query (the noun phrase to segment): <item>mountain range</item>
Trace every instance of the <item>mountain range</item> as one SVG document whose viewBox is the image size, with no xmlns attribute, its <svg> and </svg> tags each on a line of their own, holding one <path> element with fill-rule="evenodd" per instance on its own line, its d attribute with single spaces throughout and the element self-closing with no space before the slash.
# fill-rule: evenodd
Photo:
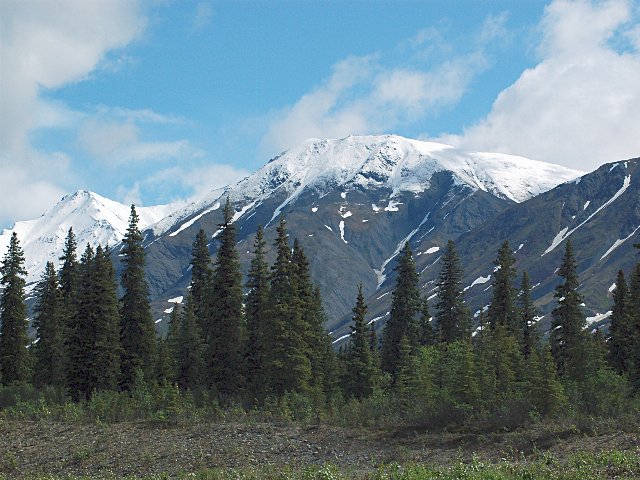
<svg viewBox="0 0 640 480">
<path fill-rule="evenodd" d="M 556 271 L 567 237 L 574 242 L 586 312 L 592 323 L 605 322 L 616 272 L 620 267 L 628 271 L 637 260 L 633 247 L 640 223 L 639 181 L 640 160 L 627 160 L 605 165 L 589 174 L 555 165 L 504 154 L 468 152 L 447 145 L 386 135 L 382 136 L 352 136 L 341 139 L 312 139 L 275 157 L 249 177 L 188 204 L 138 208 L 145 245 L 151 299 L 160 330 L 165 327 L 171 302 L 184 295 L 190 280 L 189 263 L 192 243 L 200 227 L 210 236 L 210 253 L 215 254 L 222 213 L 220 206 L 228 196 L 235 210 L 234 220 L 238 233 L 238 249 L 245 272 L 250 260 L 254 234 L 259 224 L 264 225 L 267 241 L 272 241 L 279 216 L 285 215 L 290 236 L 300 239 L 310 260 L 311 274 L 322 291 L 328 318 L 327 326 L 337 340 L 346 336 L 358 283 L 362 282 L 369 307 L 368 320 L 383 326 L 390 305 L 395 259 L 404 242 L 409 241 L 414 252 L 422 289 L 427 298 L 435 295 L 434 284 L 439 272 L 439 253 L 449 239 L 455 240 L 463 262 L 467 303 L 475 313 L 488 302 L 495 255 L 504 239 L 511 241 L 519 270 L 526 269 L 532 278 L 534 299 L 544 325 L 553 306 L 553 289 L 557 282 Z M 115 247 L 125 233 L 130 207 L 82 190 L 64 198 L 38 219 L 19 223 L 0 234 L 0 249 L 5 249 L 11 232 L 16 231 L 25 250 L 29 285 L 38 280 L 46 261 L 58 259 L 69 225 L 77 232 L 79 245 L 107 243 Z"/>
</svg>

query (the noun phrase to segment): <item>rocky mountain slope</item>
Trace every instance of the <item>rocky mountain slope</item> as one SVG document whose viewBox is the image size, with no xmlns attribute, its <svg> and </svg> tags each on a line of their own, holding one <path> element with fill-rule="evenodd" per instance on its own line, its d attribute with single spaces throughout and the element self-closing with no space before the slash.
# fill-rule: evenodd
<svg viewBox="0 0 640 480">
<path fill-rule="evenodd" d="M 158 312 L 169 306 L 166 301 L 183 293 L 189 281 L 188 265 L 192 241 L 201 227 L 213 238 L 210 247 L 213 254 L 217 246 L 215 240 L 221 217 L 221 204 L 228 195 L 236 211 L 235 219 L 239 234 L 238 246 L 244 266 L 248 265 L 255 230 L 259 224 L 265 225 L 267 239 L 275 237 L 275 225 L 281 214 L 286 215 L 290 236 L 300 238 L 310 259 L 312 274 L 322 290 L 329 318 L 329 329 L 351 309 L 358 282 L 363 282 L 365 292 L 370 295 L 386 285 L 396 254 L 405 241 L 438 243 L 472 230 L 510 206 L 548 190 L 564 181 L 576 178 L 581 172 L 513 156 L 459 151 L 451 146 L 388 136 L 351 137 L 335 140 L 312 140 L 275 158 L 255 173 L 223 191 L 213 192 L 210 197 L 177 212 L 149 229 L 147 240 L 148 276 Z"/>
</svg>

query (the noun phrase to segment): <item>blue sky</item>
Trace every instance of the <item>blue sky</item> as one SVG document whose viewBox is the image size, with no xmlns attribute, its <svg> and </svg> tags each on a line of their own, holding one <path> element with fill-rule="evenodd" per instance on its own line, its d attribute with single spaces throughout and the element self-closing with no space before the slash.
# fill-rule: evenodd
<svg viewBox="0 0 640 480">
<path fill-rule="evenodd" d="M 632 1 L 561 0 L 551 1 L 193 1 L 28 1 L 6 0 L 0 3 L 0 167 L 4 173 L 0 178 L 0 228 L 38 215 L 64 194 L 83 187 L 123 202 L 148 205 L 197 196 L 244 176 L 281 151 L 309 137 L 340 137 L 352 134 L 395 133 L 409 137 L 442 141 L 473 150 L 501 151 L 589 170 L 607 161 L 640 156 L 640 43 L 639 3 Z"/>
</svg>

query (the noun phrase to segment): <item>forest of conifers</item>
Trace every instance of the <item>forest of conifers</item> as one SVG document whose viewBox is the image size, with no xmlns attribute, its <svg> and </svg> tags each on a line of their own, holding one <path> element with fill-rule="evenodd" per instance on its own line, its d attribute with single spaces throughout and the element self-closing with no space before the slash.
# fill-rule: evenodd
<svg viewBox="0 0 640 480">
<path fill-rule="evenodd" d="M 291 418 L 349 416 L 357 423 L 375 424 L 378 419 L 391 416 L 405 423 L 436 427 L 469 424 L 510 427 L 564 415 L 617 418 L 638 415 L 640 403 L 640 262 L 633 268 L 628 286 L 623 271 L 618 274 L 608 332 L 586 329 L 572 244 L 567 241 L 555 294 L 556 302 L 550 332 L 539 332 L 527 272 L 517 273 L 512 250 L 506 240 L 496 256 L 491 302 L 474 320 L 463 299 L 461 261 L 451 240 L 446 246 L 432 303 L 422 296 L 409 243 L 400 251 L 389 319 L 378 337 L 374 322 L 366 323 L 367 308 L 361 286 L 354 304 L 350 340 L 336 352 L 324 327 L 325 319 L 320 292 L 312 281 L 303 247 L 296 239 L 291 247 L 284 218 L 280 220 L 274 245 L 275 263 L 269 266 L 262 227 L 256 232 L 253 258 L 244 282 L 238 258 L 232 208 L 227 200 L 215 261 L 211 261 L 208 235 L 201 229 L 193 243 L 190 287 L 183 305 L 175 304 L 166 336 L 156 336 L 145 277 L 143 240 L 134 206 L 120 255 L 124 267 L 118 284 L 109 246 L 87 247 L 78 260 L 73 230 L 69 229 L 59 271 L 51 261 L 36 288 L 33 321 L 34 338 L 29 338 L 25 289 L 24 256 L 15 232 L 1 265 L 0 408 L 13 408 L 25 400 L 43 406 L 107 404 L 105 408 L 119 409 L 142 398 L 165 417 L 187 410 L 218 411 L 225 408 L 278 413 Z"/>
</svg>

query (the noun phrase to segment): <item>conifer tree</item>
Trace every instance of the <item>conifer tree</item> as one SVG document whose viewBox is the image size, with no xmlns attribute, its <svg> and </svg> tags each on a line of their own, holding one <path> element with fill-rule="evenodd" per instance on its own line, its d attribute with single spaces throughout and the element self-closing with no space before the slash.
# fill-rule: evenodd
<svg viewBox="0 0 640 480">
<path fill-rule="evenodd" d="M 242 358 L 243 295 L 242 276 L 238 254 L 235 247 L 236 241 L 235 225 L 233 223 L 233 209 L 227 196 L 223 214 L 223 222 L 220 226 L 223 232 L 219 235 L 220 243 L 217 254 L 212 295 L 215 303 L 211 312 L 211 330 L 206 335 L 210 350 L 208 361 L 211 382 L 217 389 L 220 395 L 225 399 L 237 395 L 243 383 L 242 376 L 243 365 Z"/>
<path fill-rule="evenodd" d="M 193 296 L 189 295 L 187 298 L 186 304 L 180 316 L 180 322 L 176 340 L 176 356 L 175 361 L 176 367 L 176 383 L 183 390 L 193 390 L 202 385 L 203 381 L 204 367 L 203 354 L 204 346 L 202 342 L 198 324 L 195 317 Z"/>
<path fill-rule="evenodd" d="M 210 326 L 211 318 L 211 313 L 208 308 L 209 306 L 212 286 L 213 276 L 207 236 L 204 230 L 200 229 L 193 244 L 191 262 L 190 260 L 191 272 L 190 292 L 193 298 L 193 310 L 203 336 Z"/>
<path fill-rule="evenodd" d="M 120 372 L 120 320 L 118 308 L 117 285 L 114 268 L 108 247 L 103 248 L 99 245 L 96 250 L 93 266 L 93 306 L 95 310 L 94 323 L 91 327 L 91 332 L 93 336 L 92 355 L 92 391 L 116 390 Z"/>
<path fill-rule="evenodd" d="M 317 394 L 317 390 L 322 388 L 324 371 L 322 367 L 325 348 L 324 340 L 327 336 L 324 326 L 325 316 L 319 289 L 312 283 L 308 260 L 299 241 L 295 238 L 292 254 L 292 277 L 295 293 L 295 301 L 300 312 L 306 353 L 311 367 L 311 381 L 310 386 L 315 389 Z"/>
<path fill-rule="evenodd" d="M 78 279 L 79 273 L 78 269 L 77 246 L 76 237 L 71 226 L 68 231 L 62 255 L 60 258 L 62 265 L 59 272 L 59 286 L 62 297 L 63 327 L 65 330 L 69 328 L 75 316 L 75 298 L 78 288 Z M 68 336 L 65 331 L 64 338 Z"/>
<path fill-rule="evenodd" d="M 384 327 L 382 341 L 381 357 L 382 369 L 391 374 L 395 379 L 400 353 L 400 341 L 404 335 L 412 348 L 417 347 L 418 343 L 416 332 L 417 315 L 421 306 L 420 295 L 418 285 L 419 278 L 416 270 L 410 245 L 407 241 L 400 253 L 398 264 L 394 269 L 397 273 L 395 289 L 392 294 L 393 298 L 390 313 L 390 317 Z"/>
<path fill-rule="evenodd" d="M 277 228 L 277 237 L 275 242 L 276 254 L 275 264 L 271 268 L 271 276 L 268 315 L 265 324 L 265 331 L 264 354 L 266 379 L 269 387 L 269 393 L 276 395 L 281 395 L 286 392 L 304 392 L 308 391 L 311 375 L 311 366 L 307 355 L 302 317 L 298 303 L 295 296 L 295 288 L 293 282 L 293 268 L 291 262 L 291 252 L 287 235 L 285 221 L 282 217 Z"/>
<path fill-rule="evenodd" d="M 0 270 L 2 292 L 0 300 L 0 376 L 3 385 L 28 381 L 28 358 L 26 346 L 28 342 L 25 297 L 25 283 L 24 254 L 15 231 L 11 237 L 7 252 L 4 257 Z"/>
<path fill-rule="evenodd" d="M 245 357 L 245 371 L 247 386 L 247 395 L 250 400 L 261 399 L 264 393 L 263 371 L 264 367 L 264 357 L 263 353 L 264 331 L 268 307 L 269 295 L 269 268 L 265 257 L 266 253 L 263 227 L 260 225 L 257 230 L 254 245 L 254 255 L 249 270 L 246 285 L 248 292 L 246 297 L 245 308 L 247 331 L 247 343 Z"/>
<path fill-rule="evenodd" d="M 581 380 L 583 372 L 580 367 L 585 345 L 585 335 L 583 330 L 586 325 L 586 321 L 581 309 L 582 297 L 577 291 L 579 284 L 576 268 L 576 264 L 571 241 L 567 240 L 565 252 L 558 274 L 564 281 L 556 287 L 554 296 L 557 300 L 557 307 L 552 311 L 553 317 L 552 328 L 550 336 L 550 343 L 553 356 L 556 362 L 558 372 L 560 376 L 572 380 Z"/>
<path fill-rule="evenodd" d="M 31 347 L 35 358 L 34 373 L 34 384 L 39 387 L 46 385 L 51 385 L 59 388 L 66 386 L 66 376 L 65 372 L 66 364 L 63 327 L 62 304 L 62 295 L 58 286 L 57 274 L 53 262 L 47 262 L 43 275 L 36 288 L 37 303 L 34 309 L 35 313 L 34 326 L 36 330 L 36 343 Z"/>
<path fill-rule="evenodd" d="M 468 339 L 470 334 L 470 324 L 469 313 L 463 299 L 462 280 L 463 273 L 453 240 L 449 240 L 441 261 L 442 265 L 437 284 L 436 318 L 438 338 L 441 343 L 451 343 L 459 339 Z"/>
<path fill-rule="evenodd" d="M 516 304 L 516 293 L 513 283 L 516 276 L 516 272 L 514 267 L 515 261 L 509 242 L 505 240 L 500 249 L 497 257 L 494 263 L 496 267 L 494 274 L 492 293 L 492 297 L 487 314 L 488 321 L 492 329 L 499 324 L 504 325 L 508 334 L 513 336 L 518 339 L 521 334 L 521 329 L 519 328 L 518 315 Z"/>
<path fill-rule="evenodd" d="M 346 360 L 347 390 L 346 395 L 354 397 L 358 399 L 366 398 L 372 393 L 374 385 L 374 377 L 371 358 L 371 354 L 365 317 L 367 309 L 364 299 L 361 282 L 358 286 L 358 294 L 355 307 L 353 309 L 353 324 L 351 328 L 350 344 Z"/>
<path fill-rule="evenodd" d="M 397 370 L 393 387 L 393 391 L 403 407 L 407 407 L 416 392 L 418 381 L 416 375 L 414 350 L 406 335 L 403 334 L 400 339 L 398 351 L 398 357 L 396 365 Z"/>
<path fill-rule="evenodd" d="M 548 416 L 553 415 L 559 412 L 566 402 L 566 399 L 563 387 L 558 379 L 556 367 L 550 348 L 546 346 L 537 349 L 530 354 L 528 367 L 531 373 L 530 382 L 531 400 L 537 412 L 543 416 Z"/>
<path fill-rule="evenodd" d="M 143 381 L 150 382 L 155 378 L 155 349 L 156 345 L 155 328 L 148 298 L 148 286 L 144 270 L 144 260 L 143 237 L 138 226 L 139 218 L 132 204 L 128 228 L 123 240 L 122 259 L 124 266 L 121 279 L 124 295 L 121 301 L 121 323 L 120 332 L 122 352 L 121 365 L 122 369 L 121 386 L 124 390 L 130 390 L 134 387 L 138 378 L 142 377 Z"/>
<path fill-rule="evenodd" d="M 625 307 L 626 313 L 625 318 L 630 330 L 629 340 L 630 344 L 630 369 L 629 376 L 633 391 L 637 393 L 640 389 L 640 261 L 634 267 L 631 273 L 631 278 L 629 284 L 627 299 L 625 303 Z M 640 250 L 640 244 L 633 245 Z"/>
<path fill-rule="evenodd" d="M 94 308 L 95 278 L 94 273 L 95 253 L 88 242 L 78 266 L 78 290 L 74 293 L 76 307 L 74 311 L 74 315 L 68 330 L 68 358 L 67 383 L 71 395 L 74 400 L 88 399 L 95 381 L 92 375 L 93 369 L 94 353 L 93 349 L 94 341 L 94 326 L 96 322 L 96 312 Z"/>
<path fill-rule="evenodd" d="M 629 323 L 630 319 L 626 306 L 627 302 L 628 290 L 623 270 L 619 270 L 616 281 L 616 286 L 613 297 L 614 302 L 610 318 L 609 337 L 609 362 L 613 369 L 619 374 L 624 374 L 628 373 L 631 365 L 631 340 L 633 333 Z"/>
<path fill-rule="evenodd" d="M 522 339 L 522 352 L 525 359 L 528 359 L 530 355 L 537 347 L 540 339 L 535 322 L 536 311 L 531 298 L 531 288 L 528 273 L 523 271 L 520 289 L 519 306 L 520 330 L 522 334 L 518 337 Z"/>
<path fill-rule="evenodd" d="M 426 346 L 431 345 L 435 343 L 435 334 L 433 328 L 431 324 L 431 317 L 427 298 L 426 297 L 421 300 L 421 306 L 420 317 L 418 325 L 418 342 L 420 346 Z"/>
</svg>

